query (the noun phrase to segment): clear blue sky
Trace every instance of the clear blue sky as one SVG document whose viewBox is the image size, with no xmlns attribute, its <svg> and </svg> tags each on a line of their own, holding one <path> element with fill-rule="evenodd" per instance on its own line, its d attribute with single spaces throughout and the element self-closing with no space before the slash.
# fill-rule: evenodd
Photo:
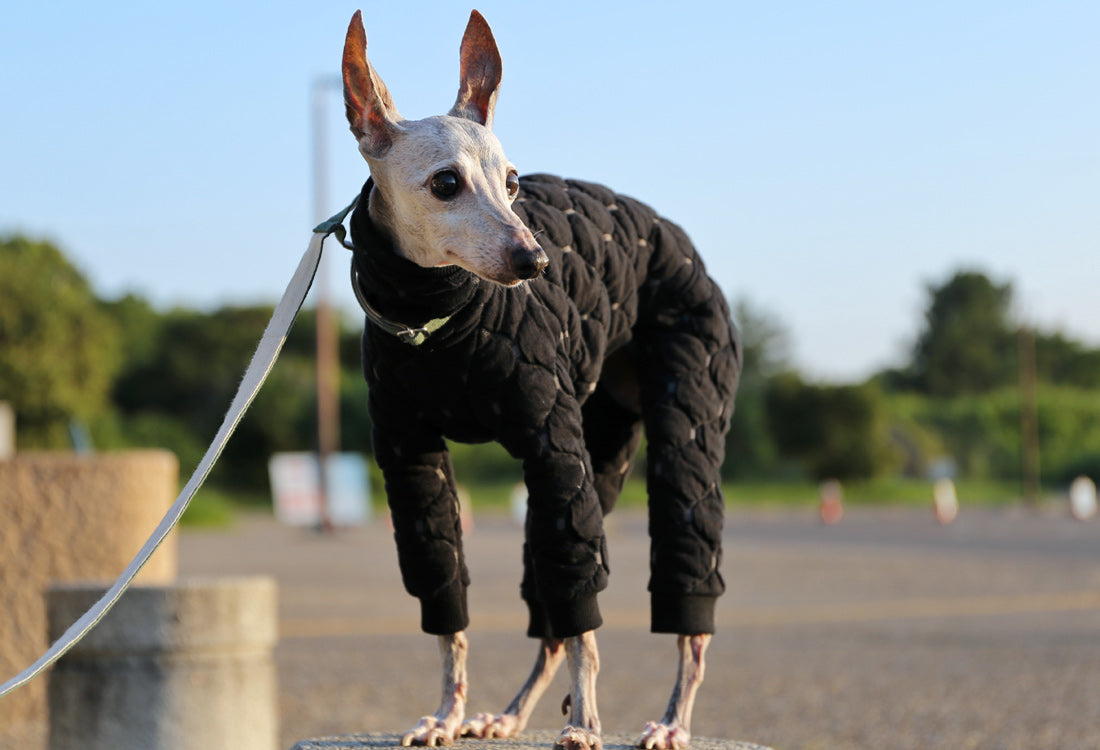
<svg viewBox="0 0 1100 750">
<path fill-rule="evenodd" d="M 994 0 L 938 2 L 504 2 L 477 3 L 494 30 L 505 64 L 495 128 L 520 171 L 545 171 L 602 182 L 648 202 L 688 229 L 724 290 L 776 315 L 790 331 L 795 362 L 814 378 L 850 381 L 902 360 L 920 324 L 927 282 L 940 282 L 958 267 L 976 268 L 1015 285 L 1021 315 L 1100 347 L 1100 2 Z M 308 240 L 312 219 L 309 93 L 316 76 L 337 73 L 344 31 L 357 2 L 147 2 L 17 3 L 5 9 L 0 57 L 0 230 L 54 239 L 107 297 L 134 290 L 161 305 L 275 301 Z M 457 90 L 457 48 L 471 6 L 450 2 L 372 2 L 362 1 L 371 57 L 406 117 L 423 117 L 448 110 Z M 366 174 L 333 91 L 329 108 L 329 204 L 336 209 L 354 195 Z M 342 257 L 329 274 L 339 304 L 353 309 Z"/>
</svg>

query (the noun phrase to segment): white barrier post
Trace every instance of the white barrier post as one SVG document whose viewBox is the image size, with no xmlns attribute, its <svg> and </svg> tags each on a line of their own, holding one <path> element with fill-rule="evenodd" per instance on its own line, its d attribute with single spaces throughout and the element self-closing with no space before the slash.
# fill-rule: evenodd
<svg viewBox="0 0 1100 750">
<path fill-rule="evenodd" d="M 9 403 L 0 401 L 0 460 L 6 460 L 11 458 L 15 453 L 16 440 L 15 433 L 15 416 L 14 411 Z"/>
</svg>

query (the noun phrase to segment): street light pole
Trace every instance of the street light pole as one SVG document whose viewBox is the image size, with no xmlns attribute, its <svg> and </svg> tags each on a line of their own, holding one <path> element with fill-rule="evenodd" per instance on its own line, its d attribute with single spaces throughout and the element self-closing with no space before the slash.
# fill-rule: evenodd
<svg viewBox="0 0 1100 750">
<path fill-rule="evenodd" d="M 317 459 L 319 471 L 320 530 L 328 532 L 332 529 L 329 507 L 330 496 L 327 472 L 328 458 L 340 449 L 338 324 L 329 299 L 328 277 L 324 255 L 316 280 L 316 385 L 317 407 Z M 322 76 L 315 79 L 312 88 L 312 120 L 313 210 L 315 223 L 325 220 L 329 211 L 327 192 L 327 120 L 325 109 L 328 90 L 339 87 L 341 79 L 330 76 Z"/>
<path fill-rule="evenodd" d="M 1038 423 L 1036 388 L 1037 377 L 1034 332 L 1027 324 L 1020 326 L 1018 337 L 1019 359 L 1019 382 L 1021 413 L 1021 448 L 1023 497 L 1026 505 L 1033 507 L 1038 504 L 1041 492 L 1040 481 L 1040 449 Z"/>
</svg>

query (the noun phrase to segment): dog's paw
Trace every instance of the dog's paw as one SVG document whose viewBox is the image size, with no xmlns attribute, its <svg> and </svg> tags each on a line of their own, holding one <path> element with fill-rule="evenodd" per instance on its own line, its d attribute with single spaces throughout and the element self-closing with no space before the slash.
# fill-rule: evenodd
<svg viewBox="0 0 1100 750">
<path fill-rule="evenodd" d="M 423 716 L 417 725 L 402 737 L 401 745 L 405 747 L 414 746 L 424 746 L 433 747 L 453 744 L 456 728 L 454 723 L 433 716 Z"/>
<path fill-rule="evenodd" d="M 462 726 L 459 732 L 460 736 L 485 739 L 494 738 L 508 738 L 516 736 L 521 729 L 518 717 L 513 714 L 506 714 L 494 715 L 490 713 L 479 713 L 467 720 Z"/>
<path fill-rule="evenodd" d="M 598 732 L 571 726 L 565 726 L 554 746 L 554 750 L 602 750 L 602 742 Z"/>
<path fill-rule="evenodd" d="M 645 727 L 635 746 L 644 750 L 685 750 L 690 742 L 690 733 L 681 726 L 672 726 L 651 721 L 646 723 Z"/>
</svg>

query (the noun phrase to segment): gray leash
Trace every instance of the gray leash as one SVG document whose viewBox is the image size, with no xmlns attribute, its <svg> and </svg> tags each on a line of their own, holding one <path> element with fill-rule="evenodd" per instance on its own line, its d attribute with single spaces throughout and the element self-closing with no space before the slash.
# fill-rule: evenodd
<svg viewBox="0 0 1100 750">
<path fill-rule="evenodd" d="M 107 592 L 83 615 L 32 665 L 0 686 L 0 698 L 33 679 L 56 661 L 88 633 L 108 612 L 131 584 L 137 574 L 177 523 L 216 462 L 229 439 L 271 370 L 309 290 L 320 262 L 324 238 L 334 233 L 344 245 L 343 220 L 354 207 L 354 203 L 314 229 L 311 241 L 268 324 L 233 400 L 214 439 L 186 485 L 142 548 Z"/>
</svg>

